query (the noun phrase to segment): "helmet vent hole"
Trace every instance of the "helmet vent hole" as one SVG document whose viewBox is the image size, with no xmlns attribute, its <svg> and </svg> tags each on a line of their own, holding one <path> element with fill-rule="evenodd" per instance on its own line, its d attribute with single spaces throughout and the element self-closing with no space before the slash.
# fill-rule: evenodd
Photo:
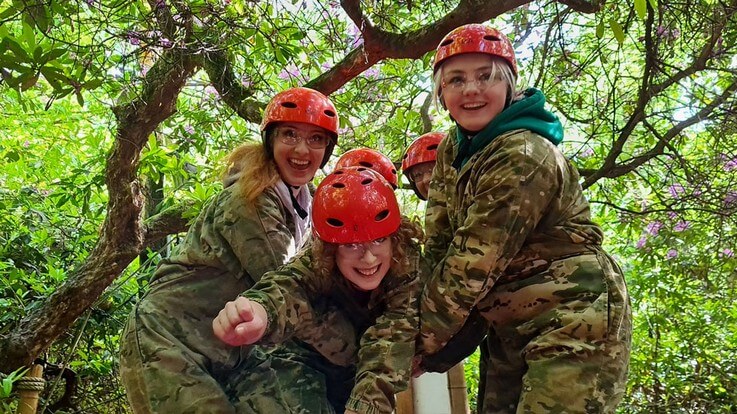
<svg viewBox="0 0 737 414">
<path fill-rule="evenodd" d="M 500 41 L 501 39 L 500 37 L 492 35 L 485 35 L 484 38 L 485 40 L 494 41 Z"/>
<path fill-rule="evenodd" d="M 434 144 L 429 146 L 428 145 L 427 150 L 431 151 L 436 150 L 437 150 L 438 146 L 438 144 Z"/>
<path fill-rule="evenodd" d="M 387 218 L 389 214 L 389 210 L 387 209 L 385 209 L 378 213 L 375 217 L 375 221 L 378 222 L 382 221 Z"/>
<path fill-rule="evenodd" d="M 283 102 L 280 104 L 284 107 L 294 109 L 292 108 L 297 108 L 297 104 L 293 102 Z"/>
<path fill-rule="evenodd" d="M 336 117 L 336 113 L 331 110 L 324 110 L 324 114 L 329 117 Z"/>
<path fill-rule="evenodd" d="M 359 162 L 360 165 L 369 168 L 373 168 L 373 164 L 369 162 L 365 161 L 363 161 Z"/>
<path fill-rule="evenodd" d="M 344 223 L 340 220 L 333 218 L 329 218 L 326 220 L 328 224 L 334 227 L 343 227 L 344 225 Z"/>
<path fill-rule="evenodd" d="M 441 47 L 449 45 L 452 43 L 453 43 L 453 39 L 448 39 L 444 41 L 440 44 Z"/>
<path fill-rule="evenodd" d="M 373 180 L 372 178 L 367 178 L 361 181 L 362 186 L 363 185 L 367 185 L 374 181 Z"/>
<path fill-rule="evenodd" d="M 340 188 L 345 188 L 345 184 L 341 183 L 336 183 L 332 184 L 332 186 L 333 188 L 337 188 L 342 189 Z"/>
</svg>

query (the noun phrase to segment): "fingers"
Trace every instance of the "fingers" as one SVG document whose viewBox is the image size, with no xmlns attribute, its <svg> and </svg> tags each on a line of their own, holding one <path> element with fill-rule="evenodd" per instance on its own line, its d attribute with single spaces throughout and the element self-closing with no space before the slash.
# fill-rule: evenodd
<svg viewBox="0 0 737 414">
<path fill-rule="evenodd" d="M 216 336 L 224 342 L 232 346 L 237 346 L 254 343 L 262 337 L 265 330 L 265 321 L 260 320 L 254 316 L 254 303 L 243 297 L 239 297 L 233 301 L 228 302 L 213 321 L 213 331 Z M 259 310 L 263 311 L 263 319 L 265 319 L 265 311 L 260 304 L 256 304 Z"/>
</svg>

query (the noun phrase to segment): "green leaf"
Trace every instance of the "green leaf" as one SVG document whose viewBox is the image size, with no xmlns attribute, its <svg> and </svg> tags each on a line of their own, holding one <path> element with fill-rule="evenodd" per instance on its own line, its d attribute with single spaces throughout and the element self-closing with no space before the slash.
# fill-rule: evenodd
<svg viewBox="0 0 737 414">
<path fill-rule="evenodd" d="M 624 42 L 625 37 L 624 32 L 621 26 L 617 21 L 612 18 L 609 21 L 610 28 L 612 29 L 615 38 L 621 46 Z"/>
<path fill-rule="evenodd" d="M 80 106 L 84 106 L 84 99 L 82 95 L 81 91 L 76 91 L 76 95 L 77 101 L 78 102 Z"/>
<path fill-rule="evenodd" d="M 601 21 L 597 24 L 596 29 L 596 37 L 600 39 L 602 39 L 604 35 L 604 23 L 605 22 Z"/>
<path fill-rule="evenodd" d="M 67 53 L 68 52 L 64 49 L 60 48 L 56 48 L 51 50 L 44 54 L 39 63 L 43 65 L 49 62 L 57 59 Z"/>
<path fill-rule="evenodd" d="M 646 18 L 647 12 L 646 0 L 634 0 L 634 5 L 635 11 L 636 11 L 639 18 L 643 20 Z"/>
<path fill-rule="evenodd" d="M 7 45 L 8 49 L 12 51 L 15 55 L 17 59 L 23 62 L 28 62 L 29 64 L 32 60 L 24 48 L 18 43 L 13 39 L 6 37 L 3 42 L 7 41 Z"/>
</svg>

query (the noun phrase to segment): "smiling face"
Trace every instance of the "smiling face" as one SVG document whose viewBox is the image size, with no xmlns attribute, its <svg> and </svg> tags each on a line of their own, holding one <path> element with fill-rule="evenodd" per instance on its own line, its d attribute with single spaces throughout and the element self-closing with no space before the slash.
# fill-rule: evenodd
<svg viewBox="0 0 737 414">
<path fill-rule="evenodd" d="M 315 148 L 315 144 L 324 139 L 325 144 L 329 139 L 329 134 L 325 129 L 305 123 L 285 122 L 277 125 L 272 135 L 274 159 L 283 182 L 293 186 L 302 186 L 312 180 L 325 154 L 326 148 Z"/>
<path fill-rule="evenodd" d="M 359 290 L 364 291 L 370 291 L 376 289 L 389 271 L 392 261 L 392 242 L 391 237 L 384 237 L 370 242 L 362 243 L 342 244 L 338 246 L 335 258 L 337 266 L 343 276 Z"/>
<path fill-rule="evenodd" d="M 506 82 L 488 77 L 492 74 L 492 58 L 486 54 L 476 53 L 469 53 L 451 57 L 441 65 L 442 98 L 446 108 L 455 121 L 464 129 L 472 133 L 480 131 L 504 109 L 508 91 L 508 86 Z"/>
</svg>

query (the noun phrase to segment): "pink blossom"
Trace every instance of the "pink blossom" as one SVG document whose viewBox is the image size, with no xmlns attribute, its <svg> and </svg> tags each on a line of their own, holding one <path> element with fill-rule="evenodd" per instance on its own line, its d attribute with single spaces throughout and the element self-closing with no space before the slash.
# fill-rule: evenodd
<svg viewBox="0 0 737 414">
<path fill-rule="evenodd" d="M 195 133 L 195 130 L 193 126 L 188 124 L 188 125 L 185 126 L 184 129 L 185 132 L 191 135 Z"/>
<path fill-rule="evenodd" d="M 723 165 L 724 171 L 730 171 L 734 169 L 737 169 L 737 157 L 727 161 L 724 165 L 724 167 Z"/>
<path fill-rule="evenodd" d="M 676 219 L 678 216 L 676 212 L 671 212 L 673 211 L 669 212 L 667 213 L 669 214 L 667 214 L 670 219 Z"/>
<path fill-rule="evenodd" d="M 737 202 L 737 191 L 728 191 L 726 195 L 725 196 L 724 201 L 725 205 L 729 206 Z"/>
<path fill-rule="evenodd" d="M 674 258 L 678 256 L 678 251 L 674 249 L 670 249 L 666 254 L 666 259 L 670 259 Z"/>
<path fill-rule="evenodd" d="M 725 257 L 732 257 L 734 256 L 734 252 L 732 249 L 726 248 L 721 251 L 721 255 Z"/>
<path fill-rule="evenodd" d="M 211 97 L 219 98 L 219 94 L 215 87 L 211 85 L 208 85 L 205 89 L 205 94 Z"/>
<path fill-rule="evenodd" d="M 170 40 L 166 38 L 161 38 L 160 41 L 160 45 L 165 48 L 170 48 L 173 46 L 173 42 Z"/>
</svg>

